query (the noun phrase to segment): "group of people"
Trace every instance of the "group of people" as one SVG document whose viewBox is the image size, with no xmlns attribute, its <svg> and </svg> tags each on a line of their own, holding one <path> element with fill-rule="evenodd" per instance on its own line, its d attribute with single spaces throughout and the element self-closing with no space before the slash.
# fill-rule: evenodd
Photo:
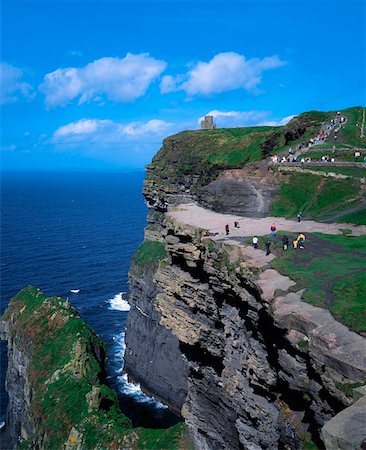
<svg viewBox="0 0 366 450">
<path fill-rule="evenodd" d="M 306 237 L 303 233 L 299 233 L 297 237 L 292 241 L 293 248 L 296 249 L 304 249 L 305 247 L 305 241 Z M 285 252 L 288 249 L 289 245 L 289 238 L 286 234 L 282 238 L 282 247 Z M 254 249 L 258 250 L 259 248 L 259 240 L 258 236 L 254 236 L 252 239 L 252 244 Z M 271 252 L 271 244 L 272 244 L 271 240 L 267 240 L 266 245 L 265 243 L 266 251 L 266 255 L 268 256 Z M 273 235 L 272 229 L 271 231 L 272 237 L 276 235 L 275 234 Z"/>
<path fill-rule="evenodd" d="M 305 236 L 303 233 L 299 233 L 297 237 L 292 241 L 293 248 L 295 249 L 299 248 L 300 249 L 304 249 L 305 243 Z M 289 246 L 289 238 L 286 234 L 282 238 L 282 247 L 285 252 Z M 259 238 L 255 235 L 252 239 L 252 244 L 254 249 L 259 250 Z M 277 227 L 274 222 L 270 227 L 270 232 L 272 239 L 276 236 L 277 231 Z M 271 252 L 271 244 L 272 244 L 271 240 L 267 240 L 265 245 L 266 249 L 266 255 L 268 256 Z M 228 222 L 225 226 L 225 233 L 227 237 L 230 232 L 230 228 Z M 297 213 L 297 222 L 301 223 L 302 216 L 302 212 Z M 235 228 L 240 228 L 240 223 L 235 220 L 234 225 Z M 206 237 L 210 234 L 205 234 Z"/>
<path fill-rule="evenodd" d="M 300 158 L 299 152 L 304 149 L 309 149 L 313 146 L 323 144 L 326 140 L 333 129 L 334 129 L 334 140 L 337 141 L 339 132 L 346 122 L 346 117 L 342 116 L 340 112 L 337 112 L 335 117 L 331 119 L 328 123 L 324 122 L 322 124 L 321 129 L 317 136 L 301 143 L 295 146 L 291 146 L 288 151 L 288 155 L 281 157 L 277 155 L 272 155 L 271 158 L 272 163 L 276 164 L 279 163 L 298 162 L 302 163 L 311 162 L 311 157 L 303 158 L 305 157 Z M 322 160 L 323 161 L 335 162 L 335 157 L 327 157 L 330 159 Z"/>
</svg>

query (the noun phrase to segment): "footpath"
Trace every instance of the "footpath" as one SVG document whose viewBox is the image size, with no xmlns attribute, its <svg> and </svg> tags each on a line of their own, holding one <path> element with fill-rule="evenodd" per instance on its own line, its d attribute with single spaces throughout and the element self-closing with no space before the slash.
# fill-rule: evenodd
<svg viewBox="0 0 366 450">
<path fill-rule="evenodd" d="M 349 229 L 349 235 L 356 236 L 366 235 L 366 226 L 343 223 L 322 223 L 309 220 L 305 220 L 300 222 L 279 217 L 252 218 L 218 213 L 201 207 L 195 203 L 191 203 L 180 205 L 171 209 L 168 215 L 188 225 L 207 230 L 211 235 L 213 240 L 237 237 L 266 236 L 270 234 L 270 228 L 273 223 L 277 226 L 277 231 L 284 231 L 298 233 L 303 233 L 316 232 L 333 235 L 342 234 L 342 229 Z M 230 232 L 226 238 L 225 227 L 228 223 Z M 234 228 L 234 222 L 239 223 L 239 228 Z"/>
<path fill-rule="evenodd" d="M 304 290 L 296 290 L 296 283 L 290 278 L 281 274 L 272 268 L 269 263 L 275 257 L 272 253 L 267 256 L 263 250 L 254 250 L 252 246 L 240 243 L 234 238 L 254 236 L 269 236 L 272 223 L 276 223 L 277 231 L 295 232 L 300 233 L 317 232 L 334 235 L 342 235 L 342 229 L 347 229 L 348 235 L 359 236 L 366 234 L 366 227 L 342 223 L 320 223 L 313 221 L 305 221 L 299 222 L 278 217 L 248 218 L 217 213 L 201 207 L 193 203 L 180 205 L 171 209 L 167 214 L 173 221 L 185 226 L 208 230 L 210 239 L 219 241 L 234 253 L 240 252 L 243 263 L 256 270 L 258 277 L 256 283 L 262 291 L 261 297 L 271 311 L 275 322 L 287 331 L 287 337 L 295 346 L 301 344 L 307 353 L 310 361 L 315 361 L 319 367 L 326 367 L 336 379 L 366 380 L 366 338 L 350 330 L 334 318 L 328 310 L 317 307 L 302 301 Z M 339 450 L 360 448 L 366 440 L 366 386 L 363 382 L 354 384 L 353 395 L 350 405 L 325 423 L 322 429 L 322 436 L 326 450 Z M 226 237 L 225 224 L 229 224 L 230 232 Z M 238 222 L 241 228 L 234 228 L 234 222 Z"/>
</svg>

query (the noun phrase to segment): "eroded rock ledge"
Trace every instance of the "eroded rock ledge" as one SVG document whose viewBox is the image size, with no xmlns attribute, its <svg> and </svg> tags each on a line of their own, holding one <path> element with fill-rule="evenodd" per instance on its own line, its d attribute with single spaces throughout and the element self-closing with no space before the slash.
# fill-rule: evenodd
<svg viewBox="0 0 366 450">
<path fill-rule="evenodd" d="M 353 403 L 351 389 L 366 383 L 366 340 L 334 320 L 329 312 L 301 302 L 301 292 L 297 292 L 293 282 L 280 283 L 282 290 L 274 289 L 274 277 L 268 288 L 269 267 L 265 260 L 253 259 L 249 249 L 235 241 L 215 241 L 209 238 L 201 238 L 201 230 L 151 209 L 145 239 L 164 243 L 169 257 L 146 270 L 134 264 L 130 270 L 131 310 L 127 324 L 125 369 L 141 382 L 142 387 L 169 404 L 184 417 L 198 449 L 300 449 L 313 442 L 319 448 L 324 448 L 321 430 L 323 426 Z"/>
<path fill-rule="evenodd" d="M 152 430 L 132 427 L 131 421 L 124 415 L 119 406 L 117 395 L 106 383 L 104 352 L 103 344 L 66 300 L 56 297 L 47 297 L 37 288 L 29 287 L 24 289 L 12 299 L 0 321 L 0 338 L 8 340 L 8 365 L 6 386 L 9 396 L 5 433 L 1 437 L 1 448 L 7 450 L 15 448 L 38 450 L 49 449 L 82 450 L 111 448 L 116 449 L 128 449 L 145 448 L 148 444 L 158 448 L 161 442 L 170 442 L 173 448 L 185 448 L 190 445 L 183 424 L 178 424 L 165 430 Z"/>
</svg>

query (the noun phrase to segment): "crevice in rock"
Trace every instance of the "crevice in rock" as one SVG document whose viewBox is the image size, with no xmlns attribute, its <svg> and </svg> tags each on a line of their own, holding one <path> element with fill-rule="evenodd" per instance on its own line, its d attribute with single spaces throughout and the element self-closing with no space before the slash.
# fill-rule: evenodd
<svg viewBox="0 0 366 450">
<path fill-rule="evenodd" d="M 177 254 L 172 254 L 171 257 L 173 266 L 175 265 L 185 272 L 189 273 L 193 278 L 203 283 L 208 283 L 209 277 L 203 269 L 204 262 L 201 260 L 197 261 L 196 267 L 192 267 L 188 265 L 186 260 L 183 255 Z"/>
<path fill-rule="evenodd" d="M 183 244 L 192 243 L 192 236 L 188 235 L 176 234 L 173 229 L 168 229 L 167 234 L 169 236 L 173 236 L 179 239 L 180 243 L 185 243 Z"/>
<path fill-rule="evenodd" d="M 277 374 L 277 381 L 276 390 L 280 398 L 286 402 L 292 410 L 297 411 L 304 412 L 304 417 L 303 421 L 309 428 L 313 442 L 321 448 L 324 445 L 320 437 L 320 430 L 316 420 L 314 411 L 310 408 L 311 400 L 305 397 L 306 392 L 290 389 L 289 385 L 286 381 L 279 378 L 278 373 L 282 368 L 279 363 L 279 356 L 278 349 L 283 349 L 291 355 L 296 355 L 295 349 L 285 340 L 286 330 L 282 330 L 275 326 L 273 316 L 272 318 L 264 308 L 259 311 L 259 321 L 258 328 L 261 330 L 261 334 L 268 354 L 267 358 L 270 364 L 275 370 Z M 301 354 L 302 358 L 305 355 Z M 309 378 L 310 373 L 308 372 Z"/>
<path fill-rule="evenodd" d="M 223 362 L 223 358 L 216 356 L 212 355 L 209 351 L 203 348 L 197 343 L 193 345 L 188 344 L 180 341 L 179 345 L 181 352 L 184 354 L 188 361 L 210 367 L 216 372 L 218 376 L 221 376 L 224 366 Z"/>
</svg>

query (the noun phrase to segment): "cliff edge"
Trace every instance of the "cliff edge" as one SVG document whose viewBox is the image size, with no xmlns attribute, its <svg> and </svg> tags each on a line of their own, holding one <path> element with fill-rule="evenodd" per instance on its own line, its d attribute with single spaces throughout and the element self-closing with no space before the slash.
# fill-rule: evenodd
<svg viewBox="0 0 366 450">
<path fill-rule="evenodd" d="M 0 321 L 0 337 L 7 340 L 9 357 L 6 384 L 9 400 L 5 432 L 2 436 L 2 448 L 57 449 L 92 449 L 97 448 L 130 449 L 158 447 L 167 443 L 174 448 L 186 448 L 190 445 L 185 435 L 184 426 L 180 424 L 165 430 L 152 430 L 132 427 L 131 421 L 123 414 L 119 406 L 116 393 L 107 386 L 104 361 L 105 355 L 103 344 L 66 300 L 56 297 L 47 298 L 38 288 L 30 287 L 24 289 L 12 299 Z"/>
<path fill-rule="evenodd" d="M 339 250 L 345 264 L 351 250 L 364 243 L 365 227 L 355 225 L 291 220 L 306 200 L 306 219 L 322 217 L 350 207 L 346 203 L 363 198 L 362 182 L 353 177 L 342 179 L 305 174 L 285 175 L 271 169 L 264 158 L 273 151 L 280 152 L 319 131 L 322 122 L 333 115 L 307 113 L 284 129 L 242 129 L 189 132 L 167 138 L 149 167 L 143 193 L 150 208 L 144 239 L 132 263 L 129 275 L 131 310 L 127 321 L 125 371 L 140 382 L 143 389 L 164 401 L 184 418 L 197 449 L 316 449 L 354 449 L 366 444 L 366 436 L 362 424 L 365 418 L 363 385 L 366 381 L 366 339 L 352 330 L 354 310 L 331 308 L 338 303 L 340 288 L 334 295 L 324 278 L 328 291 L 322 291 L 321 281 L 314 288 L 310 281 L 327 275 L 333 251 Z M 308 253 L 300 254 L 291 249 L 285 254 L 281 248 L 283 233 L 296 236 L 301 230 L 306 232 Z M 251 237 L 257 234 L 262 249 L 273 219 L 281 224 L 282 235 L 273 239 L 271 255 L 251 247 Z M 362 276 L 364 250 L 364 246 L 356 251 L 352 275 Z M 312 251 L 319 249 L 319 244 L 325 247 L 323 266 L 312 269 Z M 360 298 L 364 289 L 362 280 L 355 291 L 348 289 L 349 303 Z M 366 332 L 364 319 L 357 323 L 358 330 Z M 230 223 L 230 235 L 225 236 L 224 223 Z M 327 292 L 333 295 L 331 305 L 326 304 Z M 358 303 L 355 315 L 362 313 L 364 307 Z M 263 201 L 261 211 L 255 206 L 261 197 Z M 332 190 L 339 192 L 338 196 L 329 195 Z M 282 264 L 275 263 L 282 254 Z M 360 393 L 353 399 L 352 390 Z M 268 217 L 275 210 L 277 217 Z"/>
</svg>

